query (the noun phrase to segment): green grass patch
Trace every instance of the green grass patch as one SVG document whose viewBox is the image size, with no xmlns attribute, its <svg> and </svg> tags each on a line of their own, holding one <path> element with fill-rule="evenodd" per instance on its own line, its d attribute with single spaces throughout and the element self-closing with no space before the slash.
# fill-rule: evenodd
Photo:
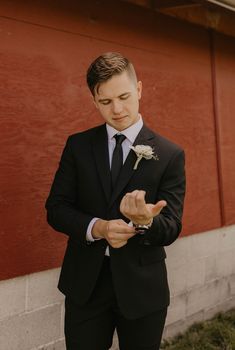
<svg viewBox="0 0 235 350">
<path fill-rule="evenodd" d="M 177 336 L 169 340 L 164 340 L 162 344 L 160 349 L 169 350 L 235 350 L 235 308 L 225 313 L 220 313 L 210 320 L 194 324 L 184 333 Z"/>
</svg>

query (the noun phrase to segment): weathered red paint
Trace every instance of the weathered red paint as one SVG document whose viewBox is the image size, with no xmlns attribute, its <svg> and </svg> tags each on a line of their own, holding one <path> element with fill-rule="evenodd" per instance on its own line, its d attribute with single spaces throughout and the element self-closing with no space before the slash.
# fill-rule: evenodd
<svg viewBox="0 0 235 350">
<path fill-rule="evenodd" d="M 213 103 L 209 37 L 206 30 L 159 15 L 128 4 L 108 1 L 97 2 L 89 1 L 83 4 L 48 1 L 44 2 L 13 1 L 0 3 L 0 39 L 1 45 L 0 60 L 1 148 L 0 171 L 1 201 L 1 229 L 0 280 L 59 266 L 65 246 L 65 237 L 52 231 L 46 223 L 44 205 L 63 146 L 68 135 L 98 124 L 101 120 L 94 107 L 85 82 L 85 73 L 88 63 L 99 54 L 109 50 L 122 52 L 134 62 L 144 87 L 141 111 L 147 123 L 153 128 L 183 146 L 186 151 L 188 185 L 184 221 L 184 235 L 216 228 L 221 225 L 217 155 Z M 234 178 L 234 167 L 229 162 L 234 153 L 234 142 L 231 129 L 232 122 L 227 106 L 234 111 L 231 87 L 235 80 L 234 76 L 227 81 L 227 71 L 223 68 L 227 62 L 234 67 L 227 52 L 230 38 L 224 49 L 221 39 L 217 38 L 219 86 L 229 93 L 219 92 L 221 123 L 224 190 L 229 202 L 227 211 L 228 223 L 233 223 L 235 198 L 228 195 Z"/>
</svg>

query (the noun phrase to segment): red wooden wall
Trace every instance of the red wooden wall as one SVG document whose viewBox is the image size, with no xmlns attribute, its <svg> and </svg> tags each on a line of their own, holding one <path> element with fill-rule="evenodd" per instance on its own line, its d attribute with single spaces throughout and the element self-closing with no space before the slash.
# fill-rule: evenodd
<svg viewBox="0 0 235 350">
<path fill-rule="evenodd" d="M 187 192 L 183 236 L 235 223 L 235 161 L 235 101 L 234 97 L 235 75 L 235 40 L 221 35 L 210 34 L 204 29 L 159 15 L 127 3 L 104 1 L 97 2 L 89 1 L 75 6 L 75 2 L 33 1 L 12 0 L 0 2 L 0 144 L 1 149 L 0 168 L 0 202 L 1 224 L 0 280 L 55 267 L 60 265 L 66 241 L 65 237 L 54 232 L 46 223 L 44 204 L 67 136 L 71 133 L 88 128 L 102 122 L 94 107 L 85 82 L 86 69 L 91 60 L 101 53 L 107 51 L 119 51 L 130 58 L 136 67 L 144 87 L 141 111 L 148 125 L 183 146 L 186 150 L 187 164 Z"/>
<path fill-rule="evenodd" d="M 216 103 L 216 112 L 217 118 L 216 123 L 218 130 L 218 135 L 219 143 L 217 148 L 220 172 L 220 185 L 222 196 L 222 210 L 224 225 L 235 224 L 235 143 L 235 39 L 231 40 L 230 38 L 220 35 L 216 35 L 214 40 L 215 56 L 215 82 L 217 91 L 215 105 Z"/>
</svg>

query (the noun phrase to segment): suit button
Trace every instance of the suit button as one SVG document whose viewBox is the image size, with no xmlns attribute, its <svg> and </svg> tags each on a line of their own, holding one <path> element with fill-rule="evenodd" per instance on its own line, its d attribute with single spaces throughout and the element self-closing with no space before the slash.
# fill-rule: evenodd
<svg viewBox="0 0 235 350">
<path fill-rule="evenodd" d="M 150 241 L 145 239 L 143 242 L 143 244 L 147 246 L 151 245 Z"/>
</svg>

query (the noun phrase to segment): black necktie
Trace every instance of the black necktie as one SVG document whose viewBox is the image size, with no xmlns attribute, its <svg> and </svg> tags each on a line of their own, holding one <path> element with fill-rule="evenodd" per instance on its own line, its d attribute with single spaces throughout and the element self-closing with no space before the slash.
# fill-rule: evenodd
<svg viewBox="0 0 235 350">
<path fill-rule="evenodd" d="M 120 134 L 117 134 L 114 136 L 116 140 L 116 145 L 113 154 L 112 159 L 111 170 L 112 184 L 112 188 L 114 188 L 121 170 L 123 163 L 123 156 L 122 143 L 126 137 L 124 135 Z"/>
</svg>

